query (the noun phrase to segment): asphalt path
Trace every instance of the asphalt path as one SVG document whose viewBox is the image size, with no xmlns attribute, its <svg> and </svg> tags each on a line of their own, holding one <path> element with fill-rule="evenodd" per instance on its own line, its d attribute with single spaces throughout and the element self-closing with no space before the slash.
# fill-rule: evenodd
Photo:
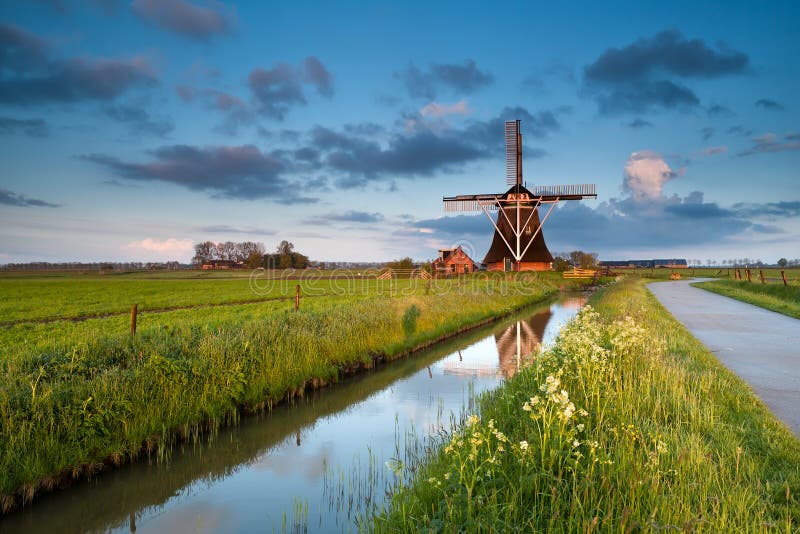
<svg viewBox="0 0 800 534">
<path fill-rule="evenodd" d="M 688 330 L 717 356 L 722 363 L 747 382 L 767 406 L 800 438 L 800 320 L 694 287 L 689 284 L 703 279 L 650 283 L 648 288 L 676 319 L 685 325 Z"/>
</svg>

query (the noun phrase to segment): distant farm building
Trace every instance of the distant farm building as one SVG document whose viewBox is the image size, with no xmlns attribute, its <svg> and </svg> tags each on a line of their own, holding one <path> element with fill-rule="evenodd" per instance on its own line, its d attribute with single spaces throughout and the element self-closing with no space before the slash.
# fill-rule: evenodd
<svg viewBox="0 0 800 534">
<path fill-rule="evenodd" d="M 231 260 L 211 260 L 201 265 L 203 270 L 227 270 L 241 268 L 244 266 L 243 262 L 238 262 Z"/>
<path fill-rule="evenodd" d="M 626 269 L 649 268 L 687 268 L 688 266 L 686 259 L 655 259 L 651 260 L 645 260 L 599 261 L 599 266 L 611 269 Z"/>
<path fill-rule="evenodd" d="M 438 258 L 432 262 L 432 269 L 436 275 L 441 275 L 448 276 L 452 274 L 465 274 L 474 272 L 475 268 L 475 263 L 463 250 L 461 246 L 453 249 L 440 249 Z"/>
</svg>

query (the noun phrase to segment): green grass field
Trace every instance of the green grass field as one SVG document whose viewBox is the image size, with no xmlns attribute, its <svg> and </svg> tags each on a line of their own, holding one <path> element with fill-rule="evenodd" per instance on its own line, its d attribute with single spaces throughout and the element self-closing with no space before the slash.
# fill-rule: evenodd
<svg viewBox="0 0 800 534">
<path fill-rule="evenodd" d="M 765 284 L 734 280 L 720 280 L 722 281 L 701 282 L 692 285 L 700 288 L 745 302 L 800 319 L 800 283 L 793 282 L 786 286 L 781 283 L 773 283 Z"/>
<path fill-rule="evenodd" d="M 135 302 L 141 312 L 168 310 L 181 308 L 244 303 L 293 298 L 298 283 L 304 296 L 373 295 L 383 293 L 423 293 L 428 283 L 423 280 L 376 280 L 374 276 L 366 277 L 367 271 L 332 272 L 310 270 L 251 274 L 253 271 L 212 271 L 140 272 L 109 274 L 56 272 L 52 273 L 0 273 L 0 325 L 11 323 L 83 318 L 128 313 Z M 522 274 L 545 283 L 577 287 L 579 281 L 563 280 L 559 273 Z M 479 280 L 500 282 L 504 277 L 502 273 L 483 273 L 465 277 L 461 284 Z M 433 288 L 446 292 L 458 281 L 454 279 L 442 279 L 435 282 Z M 285 279 L 273 280 L 269 278 L 281 276 Z"/>
<path fill-rule="evenodd" d="M 269 281 L 263 276 L 257 276 L 251 284 L 248 272 L 215 272 L 192 271 L 175 273 L 138 273 L 111 275 L 88 274 L 71 276 L 62 274 L 44 276 L 34 273 L 22 276 L 0 275 L 0 293 L 7 297 L 0 302 L 0 322 L 79 318 L 126 312 L 137 302 L 141 311 L 169 309 L 194 306 L 261 301 L 294 295 L 295 287 L 299 282 L 304 295 L 318 295 L 345 292 L 349 289 L 347 280 L 335 281 L 311 276 L 304 280 Z M 364 285 L 366 292 L 375 292 L 377 284 L 375 280 L 358 282 L 359 289 Z"/>
<path fill-rule="evenodd" d="M 585 310 L 562 332 L 554 347 L 534 360 L 533 365 L 481 400 L 478 414 L 436 443 L 431 454 L 417 465 L 406 466 L 412 482 L 396 490 L 388 510 L 374 519 L 375 530 L 389 532 L 646 532 L 669 531 L 734 532 L 797 532 L 800 526 L 800 443 L 763 405 L 744 382 L 726 368 L 659 305 L 641 279 L 629 278 L 594 295 L 594 310 Z"/>
<path fill-rule="evenodd" d="M 0 508 L 8 509 L 32 498 L 37 493 L 90 473 L 103 466 L 128 461 L 147 451 L 164 451 L 175 438 L 187 438 L 236 420 L 241 409 L 261 409 L 325 383 L 335 382 L 343 372 L 373 365 L 375 358 L 391 359 L 457 331 L 545 298 L 567 284 L 555 273 L 533 276 L 479 276 L 425 283 L 407 280 L 363 283 L 334 280 L 300 281 L 304 295 L 318 291 L 320 296 L 302 298 L 300 311 L 295 313 L 290 299 L 208 307 L 248 296 L 248 280 L 234 274 L 212 280 L 157 276 L 147 277 L 3 276 L 0 283 L 4 296 L 1 320 L 14 319 L 21 322 L 0 327 L 0 372 L 5 377 L 0 387 Z M 129 336 L 127 311 L 132 300 L 144 309 L 135 338 Z M 119 310 L 126 315 L 85 319 L 85 312 L 110 313 Z M 188 308 L 158 313 L 146 312 L 178 303 Z M 286 295 L 293 295 L 296 281 L 289 282 Z M 50 323 L 38 320 L 50 317 L 63 317 Z M 269 295 L 283 297 L 282 288 Z"/>
</svg>

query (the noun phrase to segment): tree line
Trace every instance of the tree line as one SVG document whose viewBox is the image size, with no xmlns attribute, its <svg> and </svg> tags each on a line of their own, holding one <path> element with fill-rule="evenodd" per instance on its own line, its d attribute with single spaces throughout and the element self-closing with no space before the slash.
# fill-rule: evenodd
<svg viewBox="0 0 800 534">
<path fill-rule="evenodd" d="M 744 267 L 769 267 L 770 265 L 760 259 L 749 258 L 748 257 L 736 259 L 708 259 L 704 261 L 700 259 L 688 259 L 687 262 L 690 267 L 701 267 L 705 264 L 708 267 L 727 267 L 731 268 Z M 800 259 L 797 258 L 793 259 L 781 258 L 774 264 L 781 268 L 790 267 L 795 267 L 800 266 Z"/>
<path fill-rule="evenodd" d="M 166 262 L 40 262 L 18 263 L 11 263 L 0 265 L 0 270 L 26 270 L 33 271 L 40 270 L 44 271 L 49 270 L 72 270 L 79 271 L 83 270 L 114 271 L 153 270 L 159 269 L 174 270 L 188 268 L 189 266 L 176 261 L 168 261 Z"/>
<path fill-rule="evenodd" d="M 217 261 L 231 262 L 252 268 L 285 269 L 289 268 L 302 269 L 309 267 L 309 257 L 294 250 L 294 244 L 285 240 L 276 247 L 275 253 L 266 253 L 264 244 L 249 241 L 239 242 L 226 241 L 217 243 L 210 241 L 206 241 L 195 244 L 194 248 L 195 254 L 192 260 L 193 264 L 199 266 Z"/>
</svg>

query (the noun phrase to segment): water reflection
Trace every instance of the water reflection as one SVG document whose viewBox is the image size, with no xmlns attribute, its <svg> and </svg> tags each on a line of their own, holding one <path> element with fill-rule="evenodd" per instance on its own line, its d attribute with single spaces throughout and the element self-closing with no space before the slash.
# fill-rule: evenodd
<svg viewBox="0 0 800 534">
<path fill-rule="evenodd" d="M 527 360 L 539 351 L 547 335 L 549 325 L 551 331 L 585 304 L 585 297 L 580 295 L 565 298 L 554 306 L 495 328 L 493 334 L 498 358 L 497 363 L 483 359 L 465 365 L 460 350 L 458 361 L 450 361 L 445 367 L 445 373 L 464 376 L 501 376 L 509 379 L 524 366 Z"/>
<path fill-rule="evenodd" d="M 327 475 L 345 470 L 369 472 L 374 463 L 381 466 L 395 456 L 397 436 L 409 433 L 432 434 L 447 426 L 451 416 L 472 409 L 475 396 L 497 386 L 503 378 L 516 374 L 527 353 L 537 351 L 584 302 L 579 298 L 566 300 L 466 334 L 407 359 L 392 363 L 268 413 L 242 419 L 240 426 L 222 431 L 210 441 L 178 446 L 167 463 L 146 460 L 98 476 L 94 481 L 45 497 L 26 508 L 0 520 L 0 532 L 85 532 L 89 531 L 148 532 L 243 532 L 290 529 L 299 512 L 310 531 L 340 530 L 348 521 L 322 502 Z"/>
</svg>

